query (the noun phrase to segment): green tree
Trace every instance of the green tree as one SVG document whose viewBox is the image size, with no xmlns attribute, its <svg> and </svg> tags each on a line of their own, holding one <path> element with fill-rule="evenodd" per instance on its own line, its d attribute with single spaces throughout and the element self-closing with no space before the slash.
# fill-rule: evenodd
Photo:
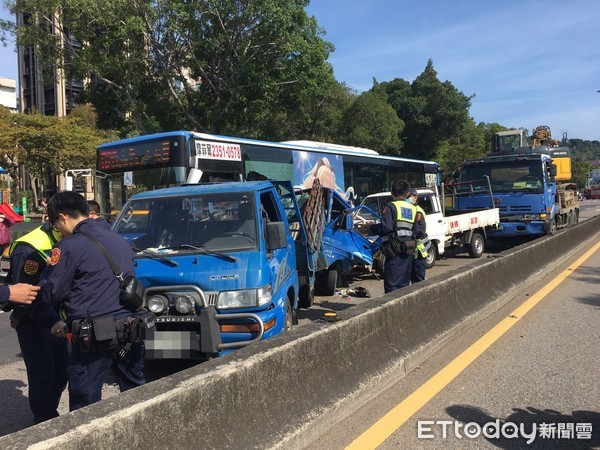
<svg viewBox="0 0 600 450">
<path fill-rule="evenodd" d="M 400 155 L 402 146 L 399 136 L 405 124 L 398 117 L 392 107 L 387 103 L 385 98 L 370 91 L 362 94 L 355 100 L 345 113 L 343 123 L 343 131 L 339 141 L 345 144 L 367 148 L 391 155 Z"/>
<path fill-rule="evenodd" d="M 388 101 L 392 107 L 396 110 L 398 117 L 404 121 L 405 127 L 401 136 L 404 146 L 404 154 L 423 159 L 435 160 L 440 147 L 444 141 L 458 136 L 461 130 L 466 129 L 466 124 L 470 121 L 469 112 L 471 98 L 456 89 L 449 81 L 440 82 L 437 77 L 437 73 L 430 58 L 424 71 L 410 84 L 404 80 L 398 79 L 382 84 L 376 89 L 383 89 L 387 93 Z"/>
<path fill-rule="evenodd" d="M 101 127 L 121 129 L 126 134 L 177 128 L 190 128 L 200 131 L 254 136 L 267 133 L 271 113 L 282 114 L 282 105 L 289 105 L 294 114 L 304 109 L 303 115 L 314 116 L 316 107 L 310 104 L 326 98 L 327 85 L 334 81 L 332 67 L 325 61 L 334 47 L 322 39 L 323 32 L 305 10 L 309 0 L 276 1 L 270 0 L 195 1 L 165 0 L 146 2 L 123 0 L 16 0 L 12 5 L 13 10 L 32 11 L 32 25 L 49 24 L 52 18 L 46 11 L 57 12 L 63 19 L 64 26 L 82 45 L 62 47 L 38 26 L 22 27 L 17 31 L 20 42 L 43 47 L 48 50 L 39 56 L 50 64 L 58 55 L 69 77 L 96 80 L 87 87 L 84 99 L 95 105 Z"/>
<path fill-rule="evenodd" d="M 446 179 L 449 179 L 453 172 L 459 169 L 462 162 L 468 159 L 472 159 L 486 156 L 485 137 L 484 131 L 478 126 L 476 126 L 473 120 L 469 120 L 462 125 L 457 131 L 454 136 L 440 143 L 438 147 L 438 161 L 444 170 Z"/>
<path fill-rule="evenodd" d="M 572 159 L 572 175 L 571 182 L 576 183 L 579 190 L 583 191 L 587 184 L 588 175 L 594 167 L 592 163 L 588 162 L 577 157 Z"/>
<path fill-rule="evenodd" d="M 115 132 L 100 131 L 88 125 L 93 119 L 93 111 L 86 107 L 82 109 L 76 108 L 71 116 L 61 118 L 36 114 L 12 114 L 4 107 L 0 112 L 0 163 L 15 181 L 14 188 L 18 186 L 20 168 L 24 166 L 31 179 L 31 184 L 40 189 L 47 180 L 52 180 L 69 169 L 95 168 L 96 148 L 99 144 L 116 138 Z"/>
</svg>

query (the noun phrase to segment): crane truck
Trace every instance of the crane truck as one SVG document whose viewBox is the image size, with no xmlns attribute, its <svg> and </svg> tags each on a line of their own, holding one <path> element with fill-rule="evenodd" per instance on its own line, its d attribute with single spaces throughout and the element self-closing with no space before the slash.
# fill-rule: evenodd
<svg viewBox="0 0 600 450">
<path fill-rule="evenodd" d="M 500 224 L 488 233 L 488 238 L 524 236 L 539 236 L 553 233 L 558 229 L 568 227 L 577 223 L 579 216 L 579 203 L 576 184 L 571 183 L 571 160 L 565 132 L 561 143 L 552 139 L 550 128 L 543 125 L 534 129 L 532 136 L 527 136 L 526 131 L 521 129 L 496 133 L 493 140 L 492 153 L 484 158 L 464 161 L 459 176 L 461 182 L 489 177 L 494 194 L 494 201 L 500 212 Z M 480 186 L 482 192 L 478 193 L 476 184 L 473 193 L 457 198 L 460 209 L 478 209 L 490 199 L 483 191 L 485 186 Z"/>
</svg>

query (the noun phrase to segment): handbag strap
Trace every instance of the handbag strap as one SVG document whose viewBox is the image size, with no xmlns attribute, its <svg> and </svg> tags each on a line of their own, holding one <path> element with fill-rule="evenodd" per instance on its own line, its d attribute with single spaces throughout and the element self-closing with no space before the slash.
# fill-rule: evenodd
<svg viewBox="0 0 600 450">
<path fill-rule="evenodd" d="M 123 281 L 123 273 L 115 261 L 112 257 L 106 250 L 104 246 L 93 236 L 87 233 L 79 231 L 78 233 L 88 238 L 91 242 L 95 244 L 101 252 L 108 263 L 117 279 L 121 282 Z"/>
</svg>

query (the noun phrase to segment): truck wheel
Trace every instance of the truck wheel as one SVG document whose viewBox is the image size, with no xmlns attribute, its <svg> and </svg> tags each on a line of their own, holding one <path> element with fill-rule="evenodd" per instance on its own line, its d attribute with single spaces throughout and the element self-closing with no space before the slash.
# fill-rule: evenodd
<svg viewBox="0 0 600 450">
<path fill-rule="evenodd" d="M 571 227 L 573 224 L 573 213 L 574 212 L 570 211 L 569 212 L 567 215 L 567 227 Z"/>
<path fill-rule="evenodd" d="M 551 224 L 551 228 L 549 234 L 552 235 L 556 233 L 557 229 L 557 224 L 555 219 L 552 219 Z"/>
<path fill-rule="evenodd" d="M 484 252 L 485 248 L 485 242 L 483 237 L 480 233 L 474 232 L 470 243 L 467 247 L 468 252 L 471 257 L 476 258 L 481 257 Z"/>
<path fill-rule="evenodd" d="M 306 277 L 299 277 L 300 282 L 299 293 L 299 299 L 298 303 L 299 307 L 304 308 L 308 308 L 312 306 L 314 302 L 315 292 L 314 285 L 309 285 L 308 281 Z"/>
<path fill-rule="evenodd" d="M 323 295 L 329 296 L 333 296 L 335 294 L 335 290 L 337 285 L 338 274 L 337 270 L 333 269 L 329 269 L 327 272 L 327 278 L 326 282 L 323 287 L 324 291 L 323 290 Z"/>
<path fill-rule="evenodd" d="M 434 266 L 437 259 L 437 248 L 436 244 L 432 242 L 432 243 L 428 252 L 428 256 L 425 258 L 424 265 L 426 269 L 430 269 Z"/>
</svg>

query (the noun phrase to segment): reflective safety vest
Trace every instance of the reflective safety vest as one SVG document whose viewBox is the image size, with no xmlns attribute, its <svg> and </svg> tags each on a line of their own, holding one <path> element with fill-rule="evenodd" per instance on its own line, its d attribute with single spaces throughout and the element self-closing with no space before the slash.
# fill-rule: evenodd
<svg viewBox="0 0 600 450">
<path fill-rule="evenodd" d="M 404 240 L 411 240 L 413 237 L 412 227 L 416 219 L 417 210 L 415 206 L 403 200 L 399 200 L 391 202 L 395 207 L 397 212 L 396 225 L 396 235 Z"/>
<path fill-rule="evenodd" d="M 53 246 L 58 240 L 53 236 L 48 233 L 40 226 L 32 231 L 17 239 L 11 244 L 8 255 L 11 256 L 16 246 L 22 243 L 30 244 L 44 259 L 47 257 L 47 252 L 51 250 Z"/>
<path fill-rule="evenodd" d="M 422 258 L 426 258 L 428 256 L 428 252 L 431 246 L 431 243 L 427 235 L 423 238 L 416 238 L 416 246 L 415 259 L 420 255 Z M 416 205 L 417 214 L 420 213 L 426 226 L 426 215 L 423 209 L 418 205 Z"/>
</svg>

